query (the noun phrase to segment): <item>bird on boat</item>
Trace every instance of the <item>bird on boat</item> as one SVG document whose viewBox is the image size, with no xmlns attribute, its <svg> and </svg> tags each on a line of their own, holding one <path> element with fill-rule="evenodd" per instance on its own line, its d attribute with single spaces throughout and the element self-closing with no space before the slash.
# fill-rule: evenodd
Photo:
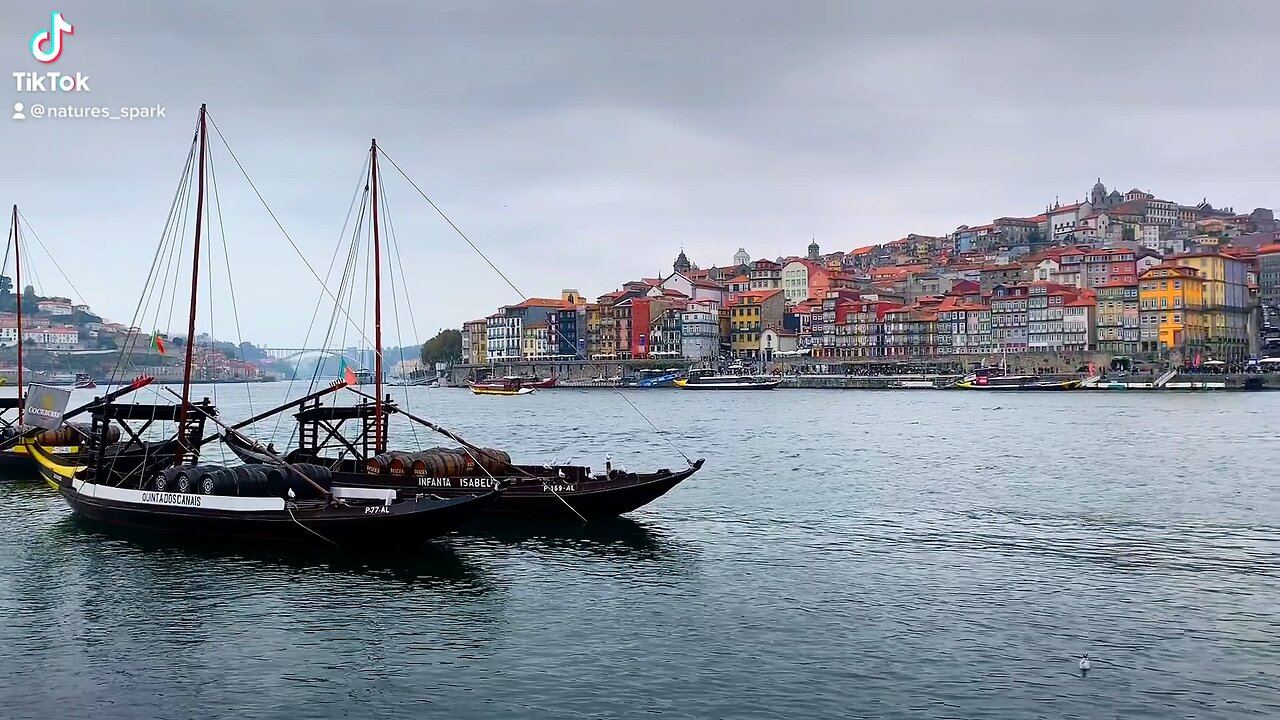
<svg viewBox="0 0 1280 720">
<path fill-rule="evenodd" d="M 1087 653 L 1080 656 L 1078 667 L 1082 677 L 1086 676 L 1091 668 L 1091 661 L 1090 661 Z"/>
</svg>

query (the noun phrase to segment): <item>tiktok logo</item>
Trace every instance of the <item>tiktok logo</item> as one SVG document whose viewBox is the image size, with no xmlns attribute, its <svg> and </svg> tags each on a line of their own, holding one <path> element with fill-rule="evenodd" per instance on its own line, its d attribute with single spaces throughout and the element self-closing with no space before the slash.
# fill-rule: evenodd
<svg viewBox="0 0 1280 720">
<path fill-rule="evenodd" d="M 56 61 L 61 55 L 63 48 L 63 35 L 74 35 L 74 27 L 65 20 L 60 12 L 53 12 L 52 14 L 50 30 L 42 30 L 33 35 L 30 48 L 32 56 L 39 62 L 48 64 Z"/>
</svg>

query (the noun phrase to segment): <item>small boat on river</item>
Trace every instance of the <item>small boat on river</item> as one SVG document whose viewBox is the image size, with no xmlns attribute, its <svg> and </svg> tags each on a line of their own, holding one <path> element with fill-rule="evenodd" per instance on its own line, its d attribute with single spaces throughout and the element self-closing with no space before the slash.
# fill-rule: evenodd
<svg viewBox="0 0 1280 720">
<path fill-rule="evenodd" d="M 1037 375 L 1006 375 L 1001 368 L 980 368 L 961 379 L 953 386 L 958 389 L 996 391 L 1063 391 L 1079 389 L 1084 381 L 1079 379 L 1067 380 L 1045 380 Z"/>
<path fill-rule="evenodd" d="M 534 388 L 525 386 L 519 378 L 505 378 L 498 380 L 481 381 L 469 383 L 470 388 L 475 395 L 498 395 L 505 396 L 526 395 L 534 392 Z"/>
<path fill-rule="evenodd" d="M 686 377 L 674 380 L 674 385 L 682 389 L 691 390 L 771 390 L 780 386 L 782 381 L 778 378 L 765 376 L 741 375 L 718 375 L 709 369 L 695 369 L 689 371 Z"/>
</svg>

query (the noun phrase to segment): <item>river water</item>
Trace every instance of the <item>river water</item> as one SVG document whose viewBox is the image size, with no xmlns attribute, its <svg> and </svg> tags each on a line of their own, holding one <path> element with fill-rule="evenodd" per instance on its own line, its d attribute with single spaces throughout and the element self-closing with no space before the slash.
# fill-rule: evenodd
<svg viewBox="0 0 1280 720">
<path fill-rule="evenodd" d="M 625 468 L 680 467 L 680 452 L 708 459 L 704 469 L 667 496 L 620 522 L 588 527 L 482 527 L 415 551 L 357 556 L 258 549 L 236 553 L 100 535 L 75 526 L 60 499 L 34 483 L 0 482 L 0 718 L 606 718 L 656 716 L 675 718 L 1248 718 L 1280 716 L 1280 442 L 1280 394 L 986 393 L 912 391 L 630 392 L 555 390 L 511 399 L 414 388 L 411 407 L 484 444 L 509 448 L 520 458 L 602 464 L 606 452 Z M 243 386 L 211 387 L 226 418 L 243 418 L 291 392 L 281 385 L 252 387 L 252 411 Z M 289 428 L 266 423 L 257 436 L 287 440 Z M 1081 679 L 1075 658 L 1088 652 L 1094 669 Z"/>
</svg>

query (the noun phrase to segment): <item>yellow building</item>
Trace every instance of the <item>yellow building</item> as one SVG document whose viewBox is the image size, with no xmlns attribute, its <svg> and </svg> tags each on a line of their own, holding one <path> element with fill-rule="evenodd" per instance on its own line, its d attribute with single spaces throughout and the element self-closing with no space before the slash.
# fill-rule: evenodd
<svg viewBox="0 0 1280 720">
<path fill-rule="evenodd" d="M 547 357 L 549 353 L 548 326 L 546 322 L 538 322 L 523 328 L 522 347 L 522 359 L 535 359 Z"/>
<path fill-rule="evenodd" d="M 1248 286 L 1249 263 L 1238 258 L 1213 252 L 1180 254 L 1170 259 L 1175 264 L 1195 269 L 1203 282 L 1205 319 L 1205 350 L 1215 358 L 1228 361 L 1245 359 L 1249 353 L 1249 327 L 1250 305 Z"/>
<path fill-rule="evenodd" d="M 1205 282 L 1197 269 L 1183 265 L 1167 263 L 1149 268 L 1139 276 L 1139 309 L 1140 349 L 1145 352 L 1172 350 L 1194 353 L 1206 350 L 1207 334 L 1205 300 Z"/>
<path fill-rule="evenodd" d="M 772 327 L 781 327 L 785 308 L 785 295 L 781 289 L 744 292 L 737 294 L 734 303 L 729 307 L 731 339 L 731 351 L 735 357 L 757 357 L 760 353 L 760 338 L 763 330 Z"/>
<path fill-rule="evenodd" d="M 465 356 L 463 361 L 471 364 L 483 364 L 487 362 L 487 323 L 485 318 L 464 323 L 463 332 Z"/>
<path fill-rule="evenodd" d="M 615 305 L 626 293 L 621 290 L 598 297 L 598 315 L 597 332 L 595 336 L 596 346 L 596 351 L 587 353 L 590 359 L 616 359 L 618 355 L 617 348 Z M 589 333 L 588 343 L 590 347 L 592 338 Z"/>
<path fill-rule="evenodd" d="M 601 353 L 600 329 L 601 325 L 601 305 L 597 303 L 586 304 L 586 322 L 587 332 L 586 359 L 597 358 Z"/>
</svg>

